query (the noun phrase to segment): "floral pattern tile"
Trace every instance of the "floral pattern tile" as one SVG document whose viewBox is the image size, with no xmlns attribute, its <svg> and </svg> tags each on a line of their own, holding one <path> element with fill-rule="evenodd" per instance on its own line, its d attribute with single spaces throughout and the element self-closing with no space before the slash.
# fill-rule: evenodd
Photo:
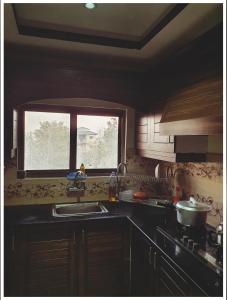
<svg viewBox="0 0 227 300">
<path fill-rule="evenodd" d="M 174 181 L 177 177 L 186 176 L 189 178 L 200 179 L 208 180 L 212 184 L 213 181 L 217 182 L 222 189 L 223 171 L 223 167 L 222 163 L 174 163 L 162 162 L 137 156 L 134 149 L 127 149 L 128 172 L 132 174 L 120 178 L 121 190 L 130 189 L 137 191 L 145 191 L 149 197 L 154 198 L 171 199 L 176 184 Z M 67 192 L 67 188 L 70 184 L 65 178 L 57 179 L 40 179 L 22 180 L 16 179 L 16 163 L 13 159 L 5 171 L 5 186 L 4 188 L 5 202 L 8 203 L 12 200 L 16 201 L 20 199 L 26 199 L 27 203 L 32 200 L 36 201 L 42 200 L 55 201 L 55 199 L 61 199 L 58 201 L 68 201 Z M 108 199 L 109 176 L 97 178 L 89 178 L 86 182 L 86 193 L 87 199 L 97 196 L 103 199 Z M 194 195 L 198 201 L 209 204 L 212 208 L 208 215 L 208 221 L 212 218 L 212 223 L 218 224 L 223 217 L 223 203 L 212 197 L 204 194 L 197 189 Z M 168 168 L 170 177 L 158 180 L 154 179 L 154 171 L 157 163 L 160 163 L 160 168 L 164 178 Z M 184 198 L 189 199 L 189 193 L 186 186 L 184 193 Z M 193 184 L 190 188 L 190 193 L 193 192 Z"/>
<path fill-rule="evenodd" d="M 185 173 L 186 175 L 193 176 L 198 176 L 198 177 L 211 179 L 211 180 L 219 178 L 223 176 L 223 164 L 221 163 L 172 163 L 162 162 L 161 165 L 164 169 L 166 172 L 168 167 L 169 169 L 169 174 L 171 174 L 174 176 L 178 173 Z"/>
</svg>

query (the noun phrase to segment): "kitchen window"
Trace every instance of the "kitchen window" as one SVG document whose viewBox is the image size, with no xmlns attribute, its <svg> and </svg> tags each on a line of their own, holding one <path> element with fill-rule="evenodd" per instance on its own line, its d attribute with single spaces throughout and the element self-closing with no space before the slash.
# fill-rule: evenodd
<svg viewBox="0 0 227 300">
<path fill-rule="evenodd" d="M 124 111 L 115 109 L 83 108 L 75 108 L 57 107 L 41 105 L 29 105 L 19 109 L 18 114 L 18 178 L 31 177 L 53 177 L 64 176 L 70 171 L 78 170 L 83 162 L 87 175 L 106 175 L 117 169 L 117 166 L 121 160 L 124 152 L 124 125 L 125 116 Z"/>
</svg>

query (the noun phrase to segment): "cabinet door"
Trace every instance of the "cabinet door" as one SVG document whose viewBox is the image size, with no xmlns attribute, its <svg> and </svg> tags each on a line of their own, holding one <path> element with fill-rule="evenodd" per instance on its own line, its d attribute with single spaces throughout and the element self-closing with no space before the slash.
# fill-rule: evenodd
<svg viewBox="0 0 227 300">
<path fill-rule="evenodd" d="M 137 146 L 138 152 L 140 156 L 150 158 L 162 160 L 171 162 L 182 161 L 205 161 L 205 154 L 207 151 L 208 140 L 207 136 L 186 136 L 160 135 L 160 121 L 162 114 L 162 110 L 159 109 L 155 112 L 144 115 L 140 114 L 137 114 Z"/>
<path fill-rule="evenodd" d="M 126 296 L 128 291 L 129 259 L 129 245 L 126 230 L 121 226 L 116 226 L 103 224 L 102 228 L 93 228 L 89 227 L 85 228 L 82 233 L 82 241 L 84 244 L 84 289 L 81 294 L 87 296 Z"/>
<path fill-rule="evenodd" d="M 175 161 L 174 144 L 174 137 L 164 136 L 159 136 L 159 118 L 157 118 L 157 114 L 152 113 L 145 115 L 138 114 L 137 117 L 137 148 L 141 156 L 151 158 L 171 161 Z"/>
<path fill-rule="evenodd" d="M 136 119 L 136 134 L 137 144 L 137 148 L 142 150 L 149 149 L 151 136 L 149 122 L 149 115 L 145 115 L 137 114 Z"/>
<path fill-rule="evenodd" d="M 15 243 L 15 234 L 13 230 L 6 230 L 5 228 L 4 239 L 4 295 L 5 297 L 16 296 L 16 290 L 17 290 L 15 285 L 17 282 L 15 279 L 15 273 L 14 269 L 15 263 L 15 257 L 14 253 Z"/>
<path fill-rule="evenodd" d="M 156 256 L 157 254 L 154 248 L 151 244 L 140 232 L 135 229 L 132 236 L 132 269 L 131 273 L 132 283 L 132 296 L 155 296 L 156 280 L 155 272 L 156 266 Z"/>
<path fill-rule="evenodd" d="M 19 291 L 18 291 L 21 296 L 70 296 L 76 293 L 75 260 L 75 247 L 76 237 L 73 231 L 61 229 L 55 226 L 54 227 L 47 225 L 43 227 L 41 225 L 20 233 L 16 238 L 15 246 L 16 258 L 18 265 L 16 272 L 21 286 Z"/>
</svg>

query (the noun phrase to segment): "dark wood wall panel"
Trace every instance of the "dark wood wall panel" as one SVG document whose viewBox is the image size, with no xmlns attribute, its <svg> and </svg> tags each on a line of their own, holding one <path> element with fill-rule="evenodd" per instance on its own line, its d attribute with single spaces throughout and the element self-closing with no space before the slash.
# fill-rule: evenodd
<svg viewBox="0 0 227 300">
<path fill-rule="evenodd" d="M 5 95 L 4 99 L 5 111 L 5 161 L 7 162 L 10 157 L 10 152 L 12 148 L 13 126 L 13 109 L 26 102 L 43 99 L 66 98 L 92 98 L 101 100 L 110 101 L 130 106 L 138 107 L 142 102 L 137 100 L 142 98 L 140 92 L 142 89 L 143 84 L 139 74 L 124 71 L 104 70 L 89 68 L 89 64 L 85 62 L 83 68 L 61 64 L 56 62 L 48 63 L 47 57 L 42 60 L 36 58 L 32 53 L 26 57 L 22 53 L 20 57 L 15 53 L 15 58 L 11 49 L 8 53 L 6 48 L 5 55 Z"/>
<path fill-rule="evenodd" d="M 219 24 L 208 32 L 180 50 L 162 57 L 162 60 L 152 65 L 148 61 L 146 70 L 141 71 L 141 66 L 145 66 L 144 61 L 141 61 L 141 65 L 131 63 L 134 71 L 128 71 L 114 68 L 116 58 L 109 58 L 103 57 L 103 63 L 99 57 L 100 67 L 97 67 L 96 58 L 81 55 L 67 54 L 62 53 L 58 56 L 52 51 L 47 52 L 37 49 L 27 49 L 11 47 L 5 49 L 5 93 L 4 97 L 5 113 L 5 160 L 9 159 L 12 146 L 13 120 L 12 113 L 13 108 L 25 102 L 47 98 L 92 98 L 120 103 L 134 107 L 140 111 L 148 112 L 157 111 L 157 107 L 160 106 L 162 111 L 166 100 L 175 95 L 183 88 L 190 86 L 202 80 L 212 78 L 222 78 L 223 62 L 223 24 Z M 118 59 L 118 68 L 122 60 Z M 123 62 L 129 64 L 129 59 Z M 135 72 L 137 65 L 139 71 Z"/>
<path fill-rule="evenodd" d="M 221 23 L 213 28 L 202 36 L 193 41 L 178 51 L 167 57 L 163 57 L 162 61 L 157 65 L 153 65 L 146 73 L 144 78 L 146 82 L 146 90 L 144 91 L 147 100 L 144 107 L 144 110 L 151 109 L 155 109 L 156 111 L 158 106 L 164 106 L 169 97 L 172 97 L 182 90 L 190 86 L 195 86 L 198 82 L 211 80 L 214 78 L 222 78 L 223 74 L 223 24 Z"/>
<path fill-rule="evenodd" d="M 23 59 L 19 60 L 6 60 L 5 84 L 7 89 L 8 101 L 14 106 L 30 101 L 48 98 L 93 98 L 120 103 L 132 106 L 138 106 L 139 101 L 137 101 L 142 82 L 139 77 L 140 76 L 132 73 L 124 72 L 92 70 L 73 67 L 74 68 L 67 67 L 33 63 L 30 59 L 26 60 Z"/>
</svg>

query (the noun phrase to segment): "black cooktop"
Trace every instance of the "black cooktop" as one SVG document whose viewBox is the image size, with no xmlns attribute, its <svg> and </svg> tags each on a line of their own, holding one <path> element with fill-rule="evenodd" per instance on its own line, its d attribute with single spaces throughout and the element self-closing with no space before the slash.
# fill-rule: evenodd
<svg viewBox="0 0 227 300">
<path fill-rule="evenodd" d="M 207 225 L 204 227 L 198 228 L 183 226 L 177 222 L 174 226 L 167 227 L 163 225 L 157 226 L 157 230 L 160 234 L 164 236 L 170 240 L 176 243 L 188 252 L 198 259 L 203 261 L 210 265 L 217 273 L 222 272 L 223 261 L 221 253 L 222 249 L 212 246 L 209 242 L 209 232 L 214 230 L 212 226 Z"/>
</svg>

